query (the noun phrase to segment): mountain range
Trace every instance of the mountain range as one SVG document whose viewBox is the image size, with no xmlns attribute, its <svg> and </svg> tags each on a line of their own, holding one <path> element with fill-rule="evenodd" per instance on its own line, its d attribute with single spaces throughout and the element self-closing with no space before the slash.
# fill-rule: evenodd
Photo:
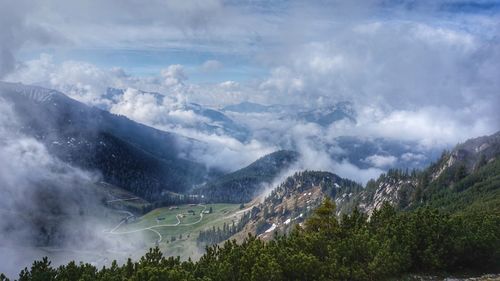
<svg viewBox="0 0 500 281">
<path fill-rule="evenodd" d="M 77 231 L 80 220 L 102 216 L 120 220 L 115 229 L 134 221 L 140 214 L 137 224 L 147 224 L 149 220 L 156 218 L 156 225 L 166 228 L 180 226 L 176 231 L 180 231 L 184 227 L 203 222 L 200 227 L 206 227 L 203 215 L 211 216 L 212 208 L 206 210 L 208 205 L 218 209 L 222 217 L 212 217 L 212 223 L 222 220 L 232 220 L 231 226 L 225 222 L 223 228 L 201 229 L 196 241 L 204 245 L 223 242 L 228 239 L 247 241 L 248 232 L 264 240 L 271 240 L 278 234 L 297 234 L 296 229 L 308 228 L 307 224 L 327 198 L 334 202 L 333 215 L 349 222 L 350 215 L 362 218 L 382 215 L 390 204 L 395 211 L 410 213 L 432 207 L 449 216 L 500 213 L 500 133 L 471 139 L 435 156 L 423 155 L 416 145 L 402 141 L 342 136 L 333 139 L 338 150 L 331 143 L 332 158 L 339 162 L 347 161 L 361 168 L 377 167 L 388 169 L 377 178 L 370 180 L 364 185 L 329 171 L 307 170 L 302 154 L 294 150 L 279 150 L 258 158 L 248 166 L 235 168 L 231 171 L 209 168 L 197 158 L 185 156 L 192 150 L 205 149 L 208 143 L 171 132 L 156 129 L 96 107 L 92 107 L 72 99 L 60 92 L 39 87 L 10 83 L 0 83 L 0 99 L 10 105 L 16 118 L 8 122 L 16 129 L 13 137 L 28 137 L 40 142 L 58 162 L 49 169 L 61 171 L 80 169 L 98 176 L 93 178 L 74 179 L 67 177 L 38 181 L 34 183 L 35 202 L 15 201 L 15 210 L 2 209 L 8 219 L 7 232 L 19 236 L 19 246 L 28 240 L 35 240 L 35 247 L 60 246 L 61 240 L 76 246 L 78 240 L 102 238 L 100 233 Z M 215 132 L 208 130 L 212 123 L 225 129 L 217 131 L 221 134 L 248 132 L 246 127 L 238 125 L 238 119 L 233 119 L 236 110 L 240 110 L 239 117 L 277 110 L 282 117 L 327 127 L 337 122 L 356 124 L 355 113 L 347 102 L 323 109 L 291 112 L 289 107 L 264 107 L 250 104 L 218 110 L 209 109 L 197 104 L 183 103 L 181 107 L 209 120 L 207 124 L 190 127 L 208 134 Z M 170 219 L 176 219 L 178 223 L 159 225 L 161 218 L 158 213 L 167 210 L 174 212 Z M 116 89 L 109 93 L 110 98 L 119 98 L 124 92 Z M 175 214 L 181 204 L 192 215 Z M 163 237 L 153 230 L 154 225 L 132 231 L 149 230 Z M 26 226 L 30 227 L 29 235 L 20 236 Z M 201 209 L 199 219 L 195 214 L 194 207 Z M 126 213 L 126 217 L 119 219 L 117 213 Z M 128 204 L 129 199 L 137 202 Z"/>
<path fill-rule="evenodd" d="M 69 98 L 60 92 L 39 87 L 8 83 L 0 83 L 0 97 L 11 104 L 17 116 L 21 133 L 34 138 L 45 144 L 50 153 L 70 164 L 81 168 L 99 173 L 104 181 L 121 187 L 147 199 L 156 199 L 165 191 L 185 192 L 211 175 L 204 165 L 181 157 L 181 147 L 197 144 L 195 140 L 182 137 L 175 134 L 158 130 L 135 122 L 123 116 L 115 115 L 95 107 L 91 107 Z"/>
<path fill-rule="evenodd" d="M 318 171 L 304 171 L 287 178 L 261 203 L 250 211 L 244 228 L 232 237 L 241 241 L 249 232 L 264 239 L 272 239 L 275 233 L 287 233 L 293 229 L 293 225 L 300 224 L 328 197 L 336 203 L 337 215 L 350 214 L 355 208 L 369 216 L 385 204 L 389 204 L 398 210 L 409 211 L 424 207 L 431 207 L 439 209 L 446 213 L 491 212 L 500 212 L 500 131 L 492 135 L 475 138 L 458 145 L 450 151 L 444 151 L 438 160 L 422 170 L 412 170 L 392 169 L 369 182 L 364 186 L 331 173 Z"/>
<path fill-rule="evenodd" d="M 185 129 L 192 130 L 206 134 L 225 135 L 229 136 L 243 142 L 248 141 L 252 133 L 245 127 L 235 122 L 221 111 L 214 109 L 208 108 L 199 104 L 190 102 L 178 100 L 173 97 L 167 97 L 159 93 L 152 92 L 138 91 L 141 95 L 148 95 L 154 97 L 155 101 L 157 105 L 168 105 L 169 110 L 174 111 L 188 112 L 197 117 L 186 120 L 175 118 L 169 118 L 168 122 L 160 125 L 173 128 L 178 127 Z M 113 104 L 119 103 L 126 91 L 125 89 L 112 88 L 108 88 L 103 98 L 107 99 Z"/>
</svg>

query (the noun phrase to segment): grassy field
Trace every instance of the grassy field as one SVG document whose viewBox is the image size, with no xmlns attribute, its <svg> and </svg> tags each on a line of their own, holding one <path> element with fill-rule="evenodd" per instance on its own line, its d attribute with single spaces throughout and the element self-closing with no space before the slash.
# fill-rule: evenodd
<svg viewBox="0 0 500 281">
<path fill-rule="evenodd" d="M 132 193 L 126 190 L 110 184 L 104 182 L 100 182 L 95 184 L 94 188 L 97 193 L 102 199 L 105 204 L 111 208 L 121 210 L 129 210 L 135 212 L 141 212 L 143 207 L 149 205 L 149 202 L 143 199 L 138 197 Z"/>
<path fill-rule="evenodd" d="M 158 245 L 166 255 L 197 258 L 202 251 L 195 243 L 200 231 L 214 226 L 218 226 L 222 227 L 224 223 L 230 224 L 237 221 L 238 216 L 236 214 L 239 209 L 239 204 L 208 204 L 206 205 L 180 205 L 175 208 L 169 207 L 156 209 L 139 218 L 134 222 L 125 223 L 115 230 L 116 233 L 125 233 L 135 231 L 139 231 L 143 232 L 148 247 L 155 246 L 161 234 L 161 241 Z M 212 207 L 212 213 L 200 215 L 204 210 L 209 211 Z"/>
</svg>

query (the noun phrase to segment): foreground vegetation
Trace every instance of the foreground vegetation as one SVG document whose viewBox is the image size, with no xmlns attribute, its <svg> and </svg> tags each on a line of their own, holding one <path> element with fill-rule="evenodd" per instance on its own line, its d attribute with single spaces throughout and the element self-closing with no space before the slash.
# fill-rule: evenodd
<svg viewBox="0 0 500 281">
<path fill-rule="evenodd" d="M 302 228 L 298 227 L 287 236 L 281 236 L 269 242 L 264 242 L 250 235 L 241 245 L 231 240 L 221 246 L 208 247 L 206 252 L 198 262 L 182 261 L 178 258 L 164 258 L 158 248 L 152 249 L 137 262 L 129 261 L 120 267 L 115 261 L 110 267 L 99 269 L 89 264 L 77 264 L 73 262 L 56 268 L 51 267 L 50 262 L 46 259 L 34 262 L 31 268 L 23 270 L 18 279 L 23 281 L 34 280 L 381 280 L 392 277 L 397 277 L 410 272 L 450 272 L 468 270 L 484 272 L 498 271 L 500 262 L 500 213 L 471 212 L 452 215 L 441 213 L 435 209 L 423 208 L 410 212 L 396 212 L 394 208 L 387 204 L 373 214 L 370 220 L 363 214 L 356 210 L 350 215 L 346 215 L 339 219 L 335 215 L 335 205 L 327 199 L 306 222 Z M 7 280 L 4 276 L 0 280 Z"/>
</svg>

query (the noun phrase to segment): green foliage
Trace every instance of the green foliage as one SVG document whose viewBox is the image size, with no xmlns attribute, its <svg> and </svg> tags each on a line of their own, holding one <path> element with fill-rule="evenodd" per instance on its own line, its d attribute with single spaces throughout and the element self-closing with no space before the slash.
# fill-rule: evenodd
<svg viewBox="0 0 500 281">
<path fill-rule="evenodd" d="M 461 165 L 454 170 L 446 171 L 449 175 L 442 175 L 443 178 L 455 177 L 455 182 L 444 182 L 440 179 L 428 184 L 422 191 L 424 195 L 425 199 L 414 206 L 416 208 L 423 206 L 430 206 L 449 213 L 457 213 L 469 211 L 482 212 L 500 212 L 500 159 L 497 159 L 481 166 L 476 170 L 463 177 Z"/>
<path fill-rule="evenodd" d="M 326 236 L 333 237 L 338 229 L 338 223 L 337 219 L 335 215 L 336 208 L 334 203 L 327 197 L 322 205 L 318 207 L 308 221 L 306 221 L 305 228 L 307 232 L 317 233 L 321 233 Z"/>
<path fill-rule="evenodd" d="M 266 243 L 251 235 L 240 244 L 235 241 L 226 241 L 223 246 L 215 245 L 207 248 L 205 253 L 198 262 L 186 261 L 182 262 L 179 258 L 164 258 L 158 248 L 152 249 L 137 262 L 128 261 L 123 266 L 118 266 L 115 261 L 110 267 L 105 267 L 99 270 L 92 265 L 71 263 L 54 269 L 46 258 L 33 264 L 31 268 L 23 270 L 18 279 L 24 281 L 45 280 L 220 280 L 381 280 L 413 272 L 425 272 L 467 270 L 477 270 L 488 271 L 497 270 L 500 263 L 500 214 L 496 212 L 485 213 L 471 212 L 454 215 L 445 214 L 430 208 L 423 208 L 410 212 L 398 212 L 388 204 L 384 204 L 380 209 L 374 212 L 370 220 L 355 208 L 351 215 L 344 215 L 339 220 L 335 214 L 335 204 L 327 199 L 312 215 L 303 228 L 297 227 L 287 236 L 279 236 L 274 240 Z"/>
</svg>

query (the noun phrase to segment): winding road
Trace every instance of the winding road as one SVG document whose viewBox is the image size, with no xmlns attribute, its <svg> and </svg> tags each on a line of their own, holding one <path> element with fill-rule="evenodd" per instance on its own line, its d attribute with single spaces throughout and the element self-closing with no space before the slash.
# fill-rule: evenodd
<svg viewBox="0 0 500 281">
<path fill-rule="evenodd" d="M 126 201 L 131 201 L 138 200 L 142 199 L 138 197 L 133 197 L 133 198 L 117 199 L 109 200 L 105 202 L 110 203 L 119 202 Z"/>
<path fill-rule="evenodd" d="M 130 216 L 126 219 L 122 219 L 118 225 L 116 226 L 111 230 L 106 232 L 106 233 L 115 235 L 119 235 L 130 234 L 145 231 L 151 231 L 155 233 L 158 237 L 158 239 L 156 243 L 160 243 L 161 242 L 163 237 L 162 237 L 161 233 L 154 229 L 157 228 L 165 227 L 188 226 L 193 225 L 198 223 L 202 221 L 203 217 L 203 213 L 206 209 L 206 205 L 201 205 L 201 204 L 197 206 L 203 206 L 203 210 L 200 213 L 200 217 L 197 221 L 190 223 L 185 224 L 181 224 L 180 218 L 179 217 L 183 214 L 178 214 L 176 215 L 177 223 L 173 224 L 160 224 L 138 229 L 127 231 L 117 232 L 116 230 L 121 227 L 121 226 Z M 133 216 L 134 215 L 129 212 L 127 213 L 129 213 Z"/>
</svg>

